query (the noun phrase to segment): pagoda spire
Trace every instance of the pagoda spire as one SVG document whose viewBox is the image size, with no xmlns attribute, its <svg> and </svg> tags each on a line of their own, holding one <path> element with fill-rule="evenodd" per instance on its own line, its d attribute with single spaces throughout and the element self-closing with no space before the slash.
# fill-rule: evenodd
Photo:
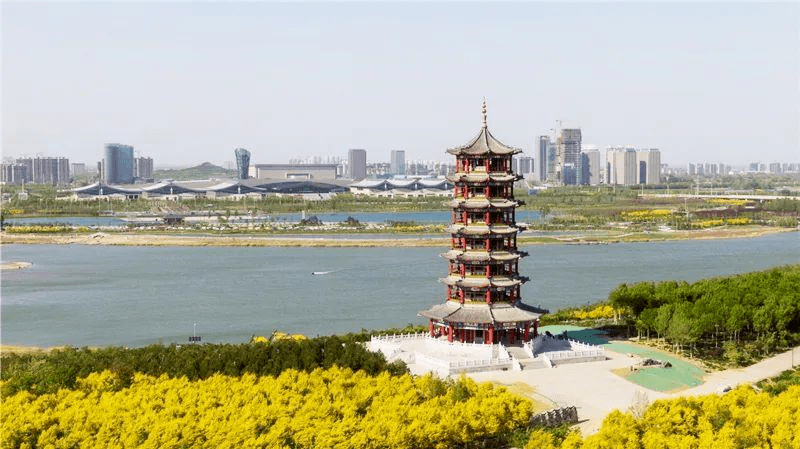
<svg viewBox="0 0 800 449">
<path fill-rule="evenodd" d="M 482 121 L 482 126 L 483 128 L 487 128 L 487 106 L 486 97 L 483 98 L 482 111 L 483 118 Z"/>
</svg>

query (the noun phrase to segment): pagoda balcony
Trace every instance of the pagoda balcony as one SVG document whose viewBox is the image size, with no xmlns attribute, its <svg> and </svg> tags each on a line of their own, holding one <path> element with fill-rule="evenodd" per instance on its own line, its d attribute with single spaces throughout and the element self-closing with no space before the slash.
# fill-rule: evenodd
<svg viewBox="0 0 800 449">
<path fill-rule="evenodd" d="M 523 178 L 523 176 L 512 173 L 502 171 L 494 172 L 487 172 L 484 170 L 479 171 L 459 171 L 446 177 L 447 180 L 454 183 L 466 182 L 467 183 L 485 183 L 490 182 L 505 183 L 514 182 Z"/>
<path fill-rule="evenodd" d="M 469 198 L 457 197 L 452 200 L 449 205 L 451 208 L 458 209 L 467 209 L 474 210 L 491 209 L 503 210 L 516 207 L 521 205 L 519 201 L 505 198 L 488 198 L 483 195 L 482 195 Z"/>
<path fill-rule="evenodd" d="M 475 288 L 483 290 L 492 287 L 502 288 L 515 287 L 529 281 L 529 278 L 521 276 L 495 276 L 489 277 L 477 275 L 473 275 L 461 276 L 457 274 L 452 274 L 438 281 L 446 285 L 472 289 Z"/>
<path fill-rule="evenodd" d="M 502 250 L 496 251 L 474 250 L 466 250 L 454 249 L 440 255 L 442 257 L 451 261 L 470 262 L 508 262 L 517 260 L 528 255 L 526 252 L 521 252 Z"/>
<path fill-rule="evenodd" d="M 487 225 L 484 223 L 473 223 L 465 225 L 460 223 L 453 223 L 447 230 L 451 235 L 456 236 L 464 235 L 469 236 L 505 235 L 518 233 L 522 227 L 518 225 L 501 224 L 491 225 Z"/>
</svg>

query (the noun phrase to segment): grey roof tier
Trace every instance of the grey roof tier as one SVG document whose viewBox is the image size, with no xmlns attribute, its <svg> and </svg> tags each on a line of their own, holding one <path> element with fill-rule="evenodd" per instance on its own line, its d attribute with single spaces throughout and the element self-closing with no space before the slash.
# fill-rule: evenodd
<svg viewBox="0 0 800 449">
<path fill-rule="evenodd" d="M 484 171 L 475 171 L 471 172 L 460 172 L 447 176 L 447 180 L 454 183 L 457 182 L 462 182 L 481 183 L 490 181 L 501 182 L 511 182 L 524 178 L 520 175 L 513 174 L 502 172 L 494 172 L 488 173 Z"/>
<path fill-rule="evenodd" d="M 488 155 L 492 154 L 503 155 L 511 155 L 524 152 L 521 149 L 509 146 L 502 143 L 492 135 L 485 123 L 482 129 L 474 139 L 465 145 L 451 148 L 446 151 L 454 155 Z"/>
<path fill-rule="evenodd" d="M 500 198 L 487 199 L 485 198 L 471 198 L 467 199 L 461 198 L 454 198 L 450 203 L 450 208 L 462 207 L 468 209 L 484 209 L 490 207 L 497 209 L 505 209 L 518 206 L 519 202 L 512 200 Z"/>
<path fill-rule="evenodd" d="M 448 260 L 469 261 L 477 262 L 488 261 L 499 261 L 503 262 L 516 260 L 529 254 L 522 252 L 498 251 L 474 250 L 466 250 L 454 249 L 440 255 Z"/>
<path fill-rule="evenodd" d="M 488 226 L 484 224 L 473 224 L 467 225 L 457 224 L 453 224 L 448 228 L 448 232 L 452 234 L 477 235 L 497 234 L 502 235 L 512 234 L 518 232 L 521 226 L 518 225 L 514 226 L 504 225 L 506 224 Z"/>
<path fill-rule="evenodd" d="M 420 311 L 418 315 L 426 318 L 453 323 L 480 323 L 484 324 L 521 322 L 534 321 L 547 311 L 537 309 L 518 302 L 513 305 L 508 303 L 480 304 L 461 304 L 456 301 L 447 301 L 446 303 L 432 306 L 429 310 Z"/>
<path fill-rule="evenodd" d="M 520 276 L 510 277 L 504 276 L 482 277 L 463 277 L 456 274 L 452 274 L 439 280 L 446 285 L 456 286 L 464 288 L 474 288 L 481 289 L 489 287 L 498 287 L 503 288 L 517 286 L 530 280 L 526 277 Z"/>
</svg>

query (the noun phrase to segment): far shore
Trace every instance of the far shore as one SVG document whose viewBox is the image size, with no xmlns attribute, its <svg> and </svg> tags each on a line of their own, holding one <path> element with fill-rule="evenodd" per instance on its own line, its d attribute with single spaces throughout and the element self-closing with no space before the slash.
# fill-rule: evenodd
<svg viewBox="0 0 800 449">
<path fill-rule="evenodd" d="M 67 233 L 60 234 L 30 233 L 24 234 L 0 232 L 0 244 L 72 244 L 128 246 L 204 246 L 227 247 L 444 247 L 450 244 L 449 236 L 400 238 L 387 233 L 385 237 L 360 238 L 355 234 L 352 239 L 344 235 L 333 237 L 305 237 L 301 235 L 219 235 L 215 236 L 201 235 L 150 234 L 127 232 Z M 544 236 L 522 233 L 518 238 L 518 245 L 551 244 L 603 244 L 633 242 L 653 242 L 674 240 L 747 238 L 793 231 L 798 229 L 760 226 L 732 226 L 688 231 L 684 230 L 648 232 L 644 231 L 566 231 L 562 234 Z"/>
</svg>

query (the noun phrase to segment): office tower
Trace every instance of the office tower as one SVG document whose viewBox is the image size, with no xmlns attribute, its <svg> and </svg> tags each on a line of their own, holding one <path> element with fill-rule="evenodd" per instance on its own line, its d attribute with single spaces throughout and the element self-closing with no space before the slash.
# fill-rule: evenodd
<svg viewBox="0 0 800 449">
<path fill-rule="evenodd" d="M 243 148 L 236 148 L 234 152 L 237 166 L 237 177 L 241 180 L 248 179 L 249 175 L 250 158 L 251 154 L 249 151 Z"/>
<path fill-rule="evenodd" d="M 115 144 L 106 144 L 105 149 L 105 158 L 103 162 L 104 180 L 107 184 L 128 184 L 133 182 L 134 172 L 134 164 L 133 147 L 129 145 Z"/>
<path fill-rule="evenodd" d="M 351 179 L 356 180 L 365 179 L 367 171 L 366 158 L 366 150 L 362 149 L 350 149 L 348 152 L 348 177 Z"/>
<path fill-rule="evenodd" d="M 573 185 L 577 183 L 577 168 L 580 163 L 581 143 L 581 131 L 579 127 L 572 129 L 563 129 L 559 130 L 556 143 L 558 160 L 556 169 L 557 173 L 556 180 L 565 185 Z"/>
<path fill-rule="evenodd" d="M 543 182 L 547 180 L 548 172 L 548 165 L 550 149 L 552 145 L 552 143 L 549 136 L 545 135 L 539 136 L 538 143 L 538 163 L 537 168 L 538 180 Z"/>
<path fill-rule="evenodd" d="M 390 170 L 391 174 L 396 175 L 405 175 L 405 150 L 391 150 L 390 157 Z"/>
<path fill-rule="evenodd" d="M 148 157 L 137 157 L 134 161 L 134 178 L 141 179 L 149 179 L 153 177 L 153 159 Z"/>
<path fill-rule="evenodd" d="M 636 151 L 637 164 L 638 168 L 637 179 L 636 184 L 646 184 L 651 185 L 660 183 L 661 169 L 660 151 L 657 149 L 642 149 Z"/>
</svg>

